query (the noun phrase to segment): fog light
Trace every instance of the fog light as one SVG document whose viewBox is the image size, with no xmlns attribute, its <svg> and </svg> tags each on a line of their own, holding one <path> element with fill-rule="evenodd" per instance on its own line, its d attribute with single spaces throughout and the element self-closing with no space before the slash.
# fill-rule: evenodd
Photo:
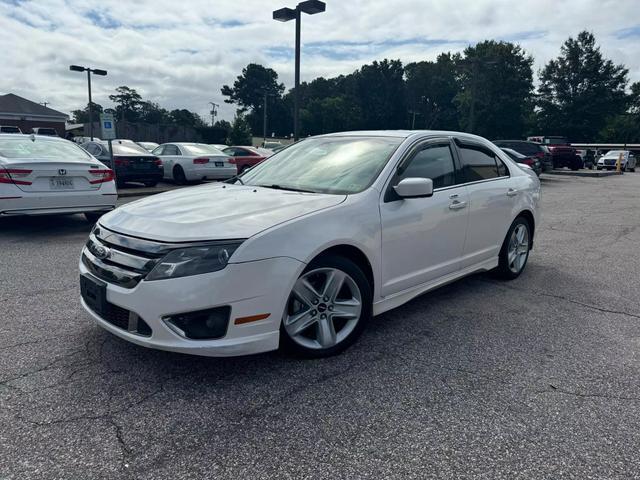
<svg viewBox="0 0 640 480">
<path fill-rule="evenodd" d="M 165 323 L 175 332 L 179 335 L 186 338 L 197 340 L 204 340 L 221 338 L 225 336 L 227 330 L 231 308 L 228 306 L 204 310 L 173 315 L 164 318 Z"/>
</svg>

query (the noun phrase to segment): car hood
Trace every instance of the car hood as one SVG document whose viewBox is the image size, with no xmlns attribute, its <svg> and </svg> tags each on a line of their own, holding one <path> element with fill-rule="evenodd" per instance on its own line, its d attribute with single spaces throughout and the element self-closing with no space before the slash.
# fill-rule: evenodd
<svg viewBox="0 0 640 480">
<path fill-rule="evenodd" d="M 148 197 L 122 206 L 102 217 L 99 222 L 104 227 L 123 234 L 160 241 L 171 242 L 235 239 L 248 238 L 264 230 L 286 221 L 320 210 L 338 205 L 346 199 L 346 195 L 337 195 L 296 192 L 259 187 L 224 184 L 208 184 L 178 190 Z"/>
</svg>

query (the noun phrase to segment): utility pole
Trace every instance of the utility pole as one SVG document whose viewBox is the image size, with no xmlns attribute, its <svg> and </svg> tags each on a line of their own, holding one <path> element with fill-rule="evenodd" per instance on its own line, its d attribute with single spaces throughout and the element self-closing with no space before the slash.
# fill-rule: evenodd
<svg viewBox="0 0 640 480">
<path fill-rule="evenodd" d="M 43 105 L 45 107 L 47 107 L 48 104 L 50 104 L 50 102 L 47 102 L 45 101 L 40 104 Z"/>
<path fill-rule="evenodd" d="M 107 70 L 98 69 L 94 69 L 87 67 L 75 65 L 72 65 L 68 68 L 72 71 L 82 72 L 86 71 L 87 73 L 88 86 L 89 110 L 90 136 L 92 141 L 94 137 L 93 132 L 93 110 L 92 103 L 91 80 L 91 73 L 102 76 L 107 76 Z"/>
<path fill-rule="evenodd" d="M 209 102 L 209 103 L 212 107 L 211 112 L 210 110 L 211 116 L 212 127 L 215 123 L 215 118 L 217 114 L 217 109 L 219 106 L 220 105 L 213 102 Z"/>
<path fill-rule="evenodd" d="M 267 136 L 267 124 L 268 116 L 267 112 L 268 102 L 268 97 L 271 96 L 276 96 L 272 93 L 268 93 L 267 91 L 263 92 L 264 97 L 263 112 L 263 147 L 265 143 Z"/>
</svg>

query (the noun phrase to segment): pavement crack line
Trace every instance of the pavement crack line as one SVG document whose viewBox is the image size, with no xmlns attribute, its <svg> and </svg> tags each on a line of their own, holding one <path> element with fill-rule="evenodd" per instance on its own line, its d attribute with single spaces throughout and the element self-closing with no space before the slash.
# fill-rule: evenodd
<svg viewBox="0 0 640 480">
<path fill-rule="evenodd" d="M 501 283 L 489 280 L 482 280 L 480 281 L 508 289 L 531 295 L 536 295 L 553 298 L 569 302 L 573 304 L 577 305 L 604 313 L 609 313 L 623 315 L 635 318 L 640 319 L 640 315 L 620 310 L 609 309 L 600 307 L 569 298 L 563 295 L 553 294 L 547 292 L 533 291 L 519 288 L 512 286 L 505 285 Z"/>
<path fill-rule="evenodd" d="M 549 393 L 567 395 L 573 396 L 581 398 L 598 398 L 608 400 L 635 401 L 640 401 L 640 397 L 631 397 L 615 395 L 611 395 L 595 393 L 588 393 L 576 392 L 568 390 L 552 385 L 550 385 L 551 389 L 549 390 L 536 391 L 535 394 L 540 394 Z"/>
</svg>

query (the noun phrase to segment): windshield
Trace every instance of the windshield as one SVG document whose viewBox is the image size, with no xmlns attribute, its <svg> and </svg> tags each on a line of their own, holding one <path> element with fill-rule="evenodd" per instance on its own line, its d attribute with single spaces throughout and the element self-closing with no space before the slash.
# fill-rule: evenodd
<svg viewBox="0 0 640 480">
<path fill-rule="evenodd" d="M 241 177 L 243 184 L 324 193 L 347 194 L 360 192 L 371 185 L 396 149 L 404 139 L 393 137 L 318 137 L 304 140 L 274 155 L 267 160 L 259 164 Z"/>
<path fill-rule="evenodd" d="M 626 151 L 614 150 L 612 151 L 610 151 L 604 156 L 609 157 L 618 157 L 621 153 L 626 155 Z"/>
<path fill-rule="evenodd" d="M 0 138 L 0 156 L 16 159 L 24 159 L 31 158 L 60 160 L 61 157 L 64 158 L 72 157 L 89 160 L 93 160 L 93 158 L 77 145 L 67 141 L 54 141 L 39 139 L 31 140 L 30 136 L 23 138 Z"/>
<path fill-rule="evenodd" d="M 216 148 L 210 145 L 202 144 L 183 144 L 182 147 L 188 154 L 193 155 L 226 155 Z"/>
</svg>

